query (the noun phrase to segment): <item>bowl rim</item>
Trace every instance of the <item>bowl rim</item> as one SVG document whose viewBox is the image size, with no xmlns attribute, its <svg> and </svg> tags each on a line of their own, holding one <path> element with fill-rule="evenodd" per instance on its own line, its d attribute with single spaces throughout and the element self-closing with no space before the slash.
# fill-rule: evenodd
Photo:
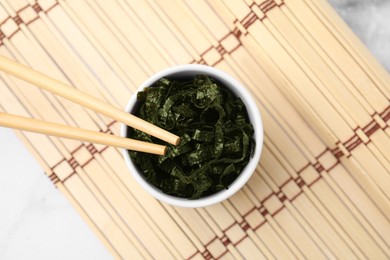
<svg viewBox="0 0 390 260">
<path fill-rule="evenodd" d="M 132 95 L 125 109 L 129 114 L 136 103 L 136 94 L 163 77 L 178 73 L 205 74 L 215 78 L 220 81 L 230 89 L 233 88 L 233 92 L 237 95 L 237 92 L 239 92 L 240 97 L 247 107 L 248 115 L 255 129 L 254 138 L 256 142 L 255 146 L 255 150 L 252 157 L 235 181 L 230 185 L 228 189 L 223 190 L 211 195 L 194 200 L 172 196 L 164 193 L 156 187 L 148 183 L 140 173 L 132 161 L 126 149 L 122 149 L 122 154 L 127 165 L 132 175 L 141 186 L 145 190 L 154 197 L 159 200 L 175 206 L 192 208 L 205 207 L 221 202 L 230 197 L 238 191 L 245 185 L 256 169 L 259 161 L 263 146 L 264 133 L 261 115 L 254 99 L 247 89 L 237 80 L 225 72 L 210 66 L 195 64 L 184 64 L 171 67 L 158 72 L 153 75 L 143 82 Z M 122 123 L 119 135 L 126 138 L 128 126 Z M 250 112 L 248 108 L 252 108 Z"/>
</svg>

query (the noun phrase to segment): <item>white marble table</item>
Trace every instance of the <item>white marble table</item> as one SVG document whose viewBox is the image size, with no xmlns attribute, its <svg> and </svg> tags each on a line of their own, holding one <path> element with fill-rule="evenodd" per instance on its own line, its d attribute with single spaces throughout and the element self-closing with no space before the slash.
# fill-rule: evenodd
<svg viewBox="0 0 390 260">
<path fill-rule="evenodd" d="M 11 130 L 0 128 L 0 259 L 110 259 L 112 258 L 72 207 L 56 189 L 44 174 L 42 170 Z M 336 8 L 339 13 L 386 68 L 390 71 L 390 27 L 390 0 L 330 0 L 331 4 Z"/>
<path fill-rule="evenodd" d="M 110 259 L 111 257 L 108 252 L 101 244 L 81 218 L 64 197 L 54 186 L 44 174 L 43 171 L 12 131 L 8 129 L 0 128 L 0 259 Z"/>
</svg>

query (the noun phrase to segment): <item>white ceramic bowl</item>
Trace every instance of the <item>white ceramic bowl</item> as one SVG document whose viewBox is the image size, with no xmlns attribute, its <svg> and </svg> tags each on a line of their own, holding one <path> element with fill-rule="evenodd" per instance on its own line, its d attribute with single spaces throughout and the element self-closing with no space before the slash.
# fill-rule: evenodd
<svg viewBox="0 0 390 260">
<path fill-rule="evenodd" d="M 254 172 L 259 161 L 263 143 L 263 129 L 261 117 L 257 105 L 248 91 L 235 79 L 226 73 L 212 67 L 201 65 L 190 64 L 175 66 L 157 73 L 152 76 L 139 87 L 137 91 L 142 91 L 145 87 L 149 87 L 158 80 L 163 77 L 175 78 L 188 77 L 194 76 L 198 74 L 208 75 L 221 83 L 232 91 L 236 96 L 240 97 L 246 106 L 249 118 L 254 128 L 254 137 L 256 144 L 253 156 L 234 182 L 230 184 L 229 188 L 208 196 L 193 200 L 181 198 L 165 194 L 159 189 L 147 182 L 136 166 L 133 163 L 127 151 L 124 148 L 123 153 L 125 161 L 133 176 L 142 187 L 153 196 L 159 200 L 175 206 L 195 208 L 208 206 L 222 201 L 228 198 L 238 191 L 248 180 Z M 136 94 L 133 94 L 125 110 L 130 113 L 133 109 L 137 101 Z M 128 126 L 122 124 L 121 129 L 121 136 L 126 138 L 127 134 Z"/>
</svg>

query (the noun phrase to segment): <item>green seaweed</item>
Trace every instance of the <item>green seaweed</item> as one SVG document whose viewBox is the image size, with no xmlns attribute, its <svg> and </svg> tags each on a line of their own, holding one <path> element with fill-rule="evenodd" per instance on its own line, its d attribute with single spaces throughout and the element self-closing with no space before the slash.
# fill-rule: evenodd
<svg viewBox="0 0 390 260">
<path fill-rule="evenodd" d="M 152 155 L 144 153 L 129 151 L 131 158 L 145 177 L 147 181 L 161 189 L 164 193 L 183 198 L 195 199 L 212 194 L 227 188 L 237 177 L 250 159 L 255 145 L 253 138 L 253 128 L 249 120 L 244 103 L 229 90 L 213 79 L 205 75 L 198 75 L 190 80 L 171 80 L 167 78 L 163 78 L 137 95 L 139 106 L 135 114 L 141 118 L 173 133 L 181 137 L 181 141 L 177 146 L 169 145 L 167 154 L 163 156 Z M 132 129 L 129 134 L 130 138 L 161 144 L 163 142 L 140 131 Z"/>
</svg>

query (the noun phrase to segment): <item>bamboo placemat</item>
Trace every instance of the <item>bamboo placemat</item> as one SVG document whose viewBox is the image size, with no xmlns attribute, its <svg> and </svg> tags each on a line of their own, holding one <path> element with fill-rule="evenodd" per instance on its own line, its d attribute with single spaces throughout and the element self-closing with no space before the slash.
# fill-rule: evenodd
<svg viewBox="0 0 390 260">
<path fill-rule="evenodd" d="M 265 143 L 260 165 L 247 185 L 231 199 L 211 207 L 196 209 L 183 209 L 160 203 L 144 192 L 130 175 L 118 150 L 109 147 L 60 139 L 29 133 L 17 133 L 44 168 L 56 187 L 67 197 L 115 258 L 149 258 L 166 259 L 299 258 L 388 259 L 390 255 L 390 176 L 390 104 L 390 77 L 336 14 L 325 0 L 188 1 L 172 0 L 147 1 L 63 0 L 3 0 L 0 7 L 0 53 L 70 84 L 119 107 L 124 107 L 137 86 L 155 72 L 176 64 L 189 63 L 207 64 L 226 71 L 244 83 L 256 98 L 265 125 Z M 7 112 L 118 135 L 118 123 L 7 75 L 1 74 L 0 93 L 0 109 Z"/>
</svg>

